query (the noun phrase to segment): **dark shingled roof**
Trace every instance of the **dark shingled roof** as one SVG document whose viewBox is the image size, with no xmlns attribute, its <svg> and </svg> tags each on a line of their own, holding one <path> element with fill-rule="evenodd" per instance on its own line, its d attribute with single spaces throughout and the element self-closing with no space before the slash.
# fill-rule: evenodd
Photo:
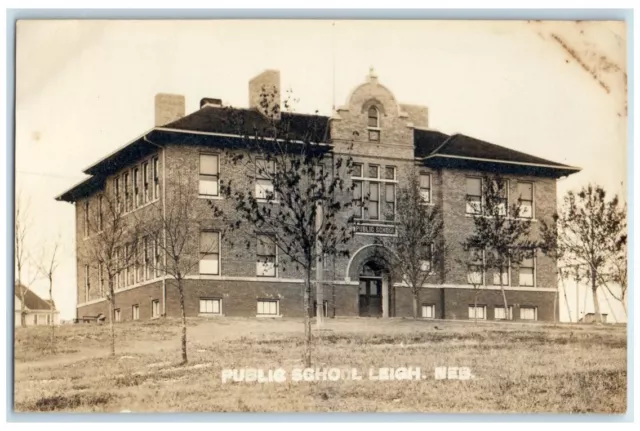
<svg viewBox="0 0 640 431">
<path fill-rule="evenodd" d="M 48 310 L 52 308 L 50 300 L 45 300 L 41 298 L 31 290 L 25 286 L 17 282 L 15 285 L 15 297 L 21 300 L 22 295 L 22 291 L 24 291 L 24 303 L 26 308 L 30 310 Z"/>
<path fill-rule="evenodd" d="M 455 134 L 436 152 L 440 155 L 452 155 L 461 157 L 478 158 L 506 161 L 521 163 L 539 164 L 564 168 L 568 168 L 569 166 L 551 161 L 507 148 L 471 137 L 461 134 Z"/>
<path fill-rule="evenodd" d="M 451 136 L 437 131 L 418 129 L 414 129 L 415 157 L 421 158 L 429 155 L 447 140 Z"/>
<path fill-rule="evenodd" d="M 272 125 L 264 115 L 254 109 L 240 109 L 225 107 L 206 106 L 199 110 L 178 120 L 161 127 L 161 128 L 210 133 L 216 133 L 245 136 L 257 133 L 261 136 L 266 137 L 273 136 Z M 317 142 L 315 143 L 327 142 L 329 138 L 329 117 L 324 116 L 282 112 L 280 119 L 277 123 L 278 127 L 278 136 L 292 140 Z"/>
</svg>

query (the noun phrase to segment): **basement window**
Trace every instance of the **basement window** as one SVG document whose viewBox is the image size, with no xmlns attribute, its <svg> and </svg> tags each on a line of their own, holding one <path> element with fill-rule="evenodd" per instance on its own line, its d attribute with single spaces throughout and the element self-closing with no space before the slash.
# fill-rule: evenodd
<svg viewBox="0 0 640 431">
<path fill-rule="evenodd" d="M 494 310 L 494 319 L 497 320 L 512 320 L 513 318 L 513 307 L 511 306 L 508 307 L 508 318 L 506 315 L 504 306 L 496 306 Z"/>
<path fill-rule="evenodd" d="M 533 320 L 533 321 L 537 320 L 537 307 L 524 306 L 520 306 L 520 320 Z"/>
<path fill-rule="evenodd" d="M 215 299 L 203 298 L 199 300 L 199 314 L 206 314 L 221 315 L 221 299 Z"/>
<path fill-rule="evenodd" d="M 423 304 L 422 307 L 422 318 L 432 319 L 435 318 L 435 305 L 433 304 Z"/>
<path fill-rule="evenodd" d="M 279 316 L 279 300 L 272 300 L 262 299 L 257 301 L 257 316 Z"/>
<path fill-rule="evenodd" d="M 475 306 L 471 304 L 468 308 L 469 312 L 469 319 L 479 319 L 483 320 L 486 319 L 486 306 L 482 305 Z"/>
<path fill-rule="evenodd" d="M 160 317 L 160 311 L 159 300 L 152 300 L 151 305 L 151 318 L 156 318 Z"/>
</svg>

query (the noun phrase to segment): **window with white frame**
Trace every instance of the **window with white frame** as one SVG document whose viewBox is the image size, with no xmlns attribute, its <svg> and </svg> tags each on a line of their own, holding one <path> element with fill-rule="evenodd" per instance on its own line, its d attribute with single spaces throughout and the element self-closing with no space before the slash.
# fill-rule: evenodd
<svg viewBox="0 0 640 431">
<path fill-rule="evenodd" d="M 531 255 L 532 256 L 525 256 L 522 260 L 519 266 L 519 286 L 524 286 L 531 287 L 535 286 L 535 256 Z"/>
<path fill-rule="evenodd" d="M 212 197 L 219 196 L 219 156 L 214 154 L 200 154 L 199 166 L 199 195 L 205 197 Z"/>
<path fill-rule="evenodd" d="M 427 173 L 420 173 L 420 195 L 424 203 L 431 203 L 431 174 Z"/>
<path fill-rule="evenodd" d="M 379 110 L 375 106 L 371 106 L 368 110 L 368 123 L 369 141 L 380 141 L 380 134 L 379 127 L 380 129 L 379 114 Z"/>
<path fill-rule="evenodd" d="M 143 201 L 145 204 L 151 201 L 150 186 L 150 175 L 149 162 L 144 162 L 143 165 Z"/>
<path fill-rule="evenodd" d="M 154 236 L 153 247 L 154 247 L 153 252 L 153 265 L 155 269 L 155 276 L 158 277 L 161 275 L 161 258 L 160 237 L 157 235 Z"/>
<path fill-rule="evenodd" d="M 385 220 L 390 221 L 395 221 L 396 201 L 396 184 L 390 181 L 395 181 L 396 177 L 396 171 L 395 167 L 386 166 L 384 172 L 384 179 L 388 181 L 388 182 L 381 183 L 384 187 L 384 216 Z"/>
<path fill-rule="evenodd" d="M 85 297 L 85 301 L 89 301 L 90 295 L 89 297 L 90 289 L 90 268 L 88 264 L 84 264 L 84 273 Z"/>
<path fill-rule="evenodd" d="M 422 318 L 426 318 L 431 319 L 435 318 L 435 305 L 433 304 L 423 304 L 422 307 Z"/>
<path fill-rule="evenodd" d="M 116 270 L 115 281 L 115 288 L 118 289 L 123 287 L 122 261 L 122 252 L 121 247 L 117 247 L 114 251 L 114 265 Z"/>
<path fill-rule="evenodd" d="M 257 302 L 257 315 L 262 316 L 279 316 L 279 300 L 263 299 L 259 299 Z"/>
<path fill-rule="evenodd" d="M 160 309 L 159 300 L 152 300 L 151 305 L 151 317 L 154 318 L 160 317 Z"/>
<path fill-rule="evenodd" d="M 132 184 L 133 188 L 134 202 L 134 208 L 138 208 L 139 207 L 141 203 L 140 184 L 140 175 L 139 168 L 136 166 L 133 170 Z"/>
<path fill-rule="evenodd" d="M 469 319 L 486 319 L 486 306 L 482 305 L 473 306 L 475 305 L 469 305 L 468 310 L 468 315 Z"/>
<path fill-rule="evenodd" d="M 368 167 L 368 173 L 367 177 L 369 178 L 368 185 L 368 200 L 366 208 L 366 218 L 370 220 L 378 220 L 380 217 L 380 183 L 374 180 L 379 179 L 379 166 L 370 164 Z"/>
<path fill-rule="evenodd" d="M 427 249 L 427 259 L 425 260 L 421 260 L 420 263 L 420 269 L 422 272 L 426 272 L 430 273 L 433 269 L 434 264 L 433 266 L 434 252 L 435 248 L 434 244 L 430 244 Z"/>
<path fill-rule="evenodd" d="M 326 300 L 323 301 L 322 312 L 324 317 L 328 317 L 329 315 L 329 302 Z M 313 311 L 313 317 L 317 317 L 318 305 L 318 301 L 314 300 L 312 313 Z"/>
<path fill-rule="evenodd" d="M 508 318 L 506 314 L 504 306 L 496 306 L 494 309 L 494 319 L 497 320 L 512 320 L 513 318 L 513 307 L 511 306 L 508 307 Z"/>
<path fill-rule="evenodd" d="M 104 199 L 103 195 L 98 196 L 98 231 L 101 232 L 104 228 L 104 221 L 103 217 L 104 217 L 103 211 L 104 211 L 103 207 L 103 203 Z"/>
<path fill-rule="evenodd" d="M 363 175 L 363 165 L 358 163 L 354 163 L 352 169 L 353 195 L 353 202 L 354 214 L 357 219 L 361 219 L 363 211 L 363 183 L 362 179 Z"/>
<path fill-rule="evenodd" d="M 153 274 L 152 259 L 151 260 L 152 252 L 152 247 L 151 249 L 152 241 L 147 235 L 143 239 L 143 265 L 144 279 L 149 280 L 153 278 Z"/>
<path fill-rule="evenodd" d="M 136 304 L 132 306 L 132 319 L 135 320 L 139 320 L 139 306 L 140 305 Z"/>
<path fill-rule="evenodd" d="M 123 255 L 124 263 L 125 285 L 128 286 L 135 284 L 135 269 L 133 266 L 133 258 L 134 248 L 132 244 L 126 244 L 124 248 L 124 257 Z"/>
<path fill-rule="evenodd" d="M 482 179 L 475 177 L 466 177 L 466 214 L 482 214 Z"/>
<path fill-rule="evenodd" d="M 153 198 L 154 200 L 159 198 L 160 187 L 159 178 L 159 160 L 157 156 L 153 158 Z"/>
<path fill-rule="evenodd" d="M 121 318 L 121 316 L 120 309 L 114 309 L 114 321 L 116 322 L 120 322 Z"/>
<path fill-rule="evenodd" d="M 84 232 L 84 237 L 88 237 L 89 235 L 89 220 L 90 216 L 89 211 L 89 202 L 88 200 L 84 202 L 84 226 L 83 224 Z"/>
<path fill-rule="evenodd" d="M 527 306 L 521 306 L 520 309 L 520 320 L 537 320 L 537 307 Z"/>
<path fill-rule="evenodd" d="M 488 257 L 485 253 L 485 259 L 491 259 L 492 263 L 491 266 L 493 266 L 492 271 L 493 276 L 492 279 L 492 285 L 497 286 L 510 286 L 510 266 L 509 261 L 505 262 L 504 263 L 501 257 L 500 259 L 494 251 L 486 251 L 490 254 Z M 502 266 L 499 262 L 503 262 Z"/>
<path fill-rule="evenodd" d="M 125 192 L 125 212 L 131 211 L 132 207 L 132 200 L 131 198 L 132 194 L 130 188 L 130 176 L 129 172 L 125 172 L 123 175 L 123 188 Z"/>
<path fill-rule="evenodd" d="M 274 191 L 274 187 L 272 181 L 275 170 L 275 163 L 273 160 L 257 159 L 255 165 L 256 170 L 255 175 L 255 198 L 265 200 L 275 200 Z"/>
<path fill-rule="evenodd" d="M 483 250 L 476 248 L 470 248 L 468 251 L 469 256 L 468 258 L 469 265 L 468 263 L 467 283 L 474 285 L 484 285 L 484 255 Z"/>
<path fill-rule="evenodd" d="M 257 260 L 256 265 L 257 267 L 256 272 L 257 276 L 264 277 L 276 277 L 277 252 L 277 248 L 273 238 L 267 235 L 259 235 L 257 238 L 257 251 L 256 255 Z"/>
<path fill-rule="evenodd" d="M 222 299 L 202 298 L 199 301 L 199 314 L 214 314 L 218 315 L 221 314 L 221 305 Z"/>
<path fill-rule="evenodd" d="M 211 231 L 201 231 L 200 236 L 200 253 L 199 270 L 200 274 L 219 275 L 219 255 L 220 251 L 219 246 L 219 232 Z"/>
<path fill-rule="evenodd" d="M 509 190 L 509 181 L 505 179 L 500 182 L 492 179 L 492 185 L 493 191 L 496 195 L 495 202 L 497 215 L 504 216 L 507 214 Z"/>
<path fill-rule="evenodd" d="M 118 214 L 122 211 L 121 204 L 122 206 L 122 199 L 120 195 L 121 191 L 120 179 L 121 178 L 118 177 L 114 178 L 114 195 L 115 209 Z"/>
<path fill-rule="evenodd" d="M 517 190 L 519 203 L 519 216 L 525 218 L 534 218 L 534 203 L 533 182 L 518 182 L 517 186 Z"/>
</svg>

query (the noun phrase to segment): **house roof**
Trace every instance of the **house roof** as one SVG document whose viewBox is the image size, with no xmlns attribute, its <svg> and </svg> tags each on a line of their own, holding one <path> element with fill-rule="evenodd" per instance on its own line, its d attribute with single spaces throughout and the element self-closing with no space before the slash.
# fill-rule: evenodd
<svg viewBox="0 0 640 431">
<path fill-rule="evenodd" d="M 83 171 L 91 176 L 55 198 L 62 201 L 73 202 L 102 188 L 106 177 L 134 160 L 153 153 L 158 147 L 170 143 L 222 146 L 232 145 L 237 138 L 247 136 L 259 136 L 267 139 L 276 133 L 268 119 L 255 109 L 242 109 L 218 106 L 205 105 L 200 109 L 163 127 L 155 127 Z M 434 130 L 414 128 L 415 157 L 421 159 L 425 165 L 437 168 L 449 168 L 470 169 L 558 178 L 580 171 L 580 169 L 514 150 L 461 134 L 450 135 Z M 330 142 L 330 117 L 324 116 L 282 112 L 276 136 L 293 141 L 324 143 Z"/>
<path fill-rule="evenodd" d="M 14 287 L 15 287 L 14 293 L 16 298 L 22 300 L 22 292 L 24 292 L 24 303 L 26 308 L 30 310 L 48 310 L 55 307 L 55 302 L 48 300 L 44 300 L 31 290 L 25 286 L 20 283 L 15 283 Z"/>
</svg>

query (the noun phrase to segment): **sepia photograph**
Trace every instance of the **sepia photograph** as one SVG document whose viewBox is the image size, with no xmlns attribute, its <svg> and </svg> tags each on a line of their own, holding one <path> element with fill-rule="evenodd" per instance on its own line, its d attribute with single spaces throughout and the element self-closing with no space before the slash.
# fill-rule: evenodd
<svg viewBox="0 0 640 431">
<path fill-rule="evenodd" d="M 627 21 L 492 20 L 218 19 L 19 19 L 15 27 L 14 225 L 13 288 L 13 410 L 16 415 L 35 413 L 392 413 L 540 413 L 625 415 L 628 410 L 628 237 L 629 190 L 627 69 Z"/>
</svg>

